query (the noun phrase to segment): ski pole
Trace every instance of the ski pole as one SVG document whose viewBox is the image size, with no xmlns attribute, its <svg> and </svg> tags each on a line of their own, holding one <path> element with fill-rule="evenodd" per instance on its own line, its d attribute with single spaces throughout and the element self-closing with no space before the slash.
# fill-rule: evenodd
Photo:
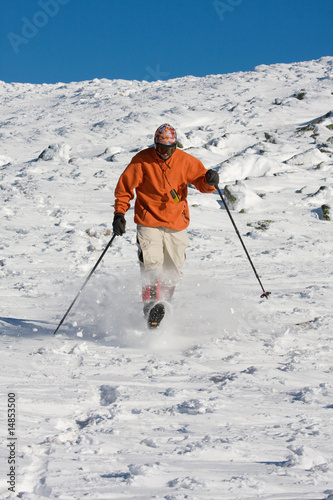
<svg viewBox="0 0 333 500">
<path fill-rule="evenodd" d="M 257 279 L 260 285 L 263 292 L 261 296 L 260 295 L 261 298 L 265 297 L 267 300 L 271 292 L 266 292 L 259 277 L 254 265 L 249 254 L 243 241 L 236 225 L 229 209 L 225 201 L 221 191 L 218 185 L 214 185 L 217 190 L 220 196 L 226 210 L 235 230 L 239 238 L 247 257 L 251 265 Z"/>
<path fill-rule="evenodd" d="M 95 271 L 105 254 L 112 244 L 116 236 L 114 233 L 111 239 L 105 248 L 95 265 L 89 274 L 81 288 L 72 302 L 54 332 L 54 336 L 55 335 L 63 323 L 83 290 L 86 285 Z"/>
</svg>

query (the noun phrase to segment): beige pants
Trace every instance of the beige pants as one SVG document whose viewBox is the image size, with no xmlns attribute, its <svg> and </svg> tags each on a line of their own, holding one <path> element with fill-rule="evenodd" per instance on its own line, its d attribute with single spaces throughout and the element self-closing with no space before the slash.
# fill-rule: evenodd
<svg viewBox="0 0 333 500">
<path fill-rule="evenodd" d="M 165 286 L 175 286 L 180 282 L 182 274 L 181 269 L 184 264 L 186 257 L 185 253 L 189 243 L 189 239 L 185 230 L 179 231 L 168 229 L 163 227 L 153 228 L 137 225 L 137 232 L 138 253 L 143 279 L 143 284 L 148 284 L 157 277 Z"/>
</svg>

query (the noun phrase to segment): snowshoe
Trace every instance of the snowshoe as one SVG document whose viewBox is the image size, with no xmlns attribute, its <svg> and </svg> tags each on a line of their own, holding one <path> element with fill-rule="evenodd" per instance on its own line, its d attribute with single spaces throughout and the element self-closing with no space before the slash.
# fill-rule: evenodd
<svg viewBox="0 0 333 500">
<path fill-rule="evenodd" d="M 160 324 L 164 317 L 165 313 L 165 306 L 161 303 L 157 303 L 149 310 L 148 314 L 147 323 L 149 328 L 157 328 Z"/>
</svg>

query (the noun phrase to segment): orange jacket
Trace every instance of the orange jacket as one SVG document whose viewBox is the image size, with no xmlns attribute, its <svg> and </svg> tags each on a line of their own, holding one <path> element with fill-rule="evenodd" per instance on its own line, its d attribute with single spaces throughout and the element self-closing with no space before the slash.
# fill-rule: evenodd
<svg viewBox="0 0 333 500">
<path fill-rule="evenodd" d="M 126 213 L 130 206 L 130 202 L 134 197 L 134 189 L 136 190 L 135 213 L 134 223 L 150 227 L 164 227 L 176 230 L 184 230 L 189 224 L 189 209 L 187 201 L 187 183 L 193 184 L 200 191 L 204 193 L 211 193 L 216 189 L 205 181 L 205 175 L 207 170 L 199 160 L 181 150 L 177 149 L 169 159 L 165 161 L 159 158 L 153 146 L 140 152 L 133 157 L 130 163 L 120 177 L 115 190 L 115 213 Z M 173 188 L 181 199 L 177 204 L 170 193 Z"/>
</svg>

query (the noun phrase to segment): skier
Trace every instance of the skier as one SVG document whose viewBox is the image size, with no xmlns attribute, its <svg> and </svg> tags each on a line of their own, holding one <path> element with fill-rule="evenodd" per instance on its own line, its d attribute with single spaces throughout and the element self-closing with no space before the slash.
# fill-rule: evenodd
<svg viewBox="0 0 333 500">
<path fill-rule="evenodd" d="M 137 225 L 137 234 L 138 256 L 141 268 L 143 309 L 149 327 L 153 328 L 158 326 L 165 313 L 164 301 L 171 301 L 175 287 L 181 280 L 181 270 L 186 258 L 185 253 L 189 242 L 186 232 L 189 222 L 189 209 L 187 201 L 187 183 L 193 184 L 201 193 L 212 193 L 219 182 L 219 174 L 212 169 L 207 170 L 199 160 L 177 148 L 177 131 L 170 125 L 165 123 L 156 130 L 154 138 L 154 146 L 143 150 L 134 156 L 120 177 L 115 190 L 115 207 L 113 225 L 114 235 L 121 236 L 125 233 L 126 224 L 125 215 L 136 190 L 135 213 L 134 221 Z"/>
</svg>

